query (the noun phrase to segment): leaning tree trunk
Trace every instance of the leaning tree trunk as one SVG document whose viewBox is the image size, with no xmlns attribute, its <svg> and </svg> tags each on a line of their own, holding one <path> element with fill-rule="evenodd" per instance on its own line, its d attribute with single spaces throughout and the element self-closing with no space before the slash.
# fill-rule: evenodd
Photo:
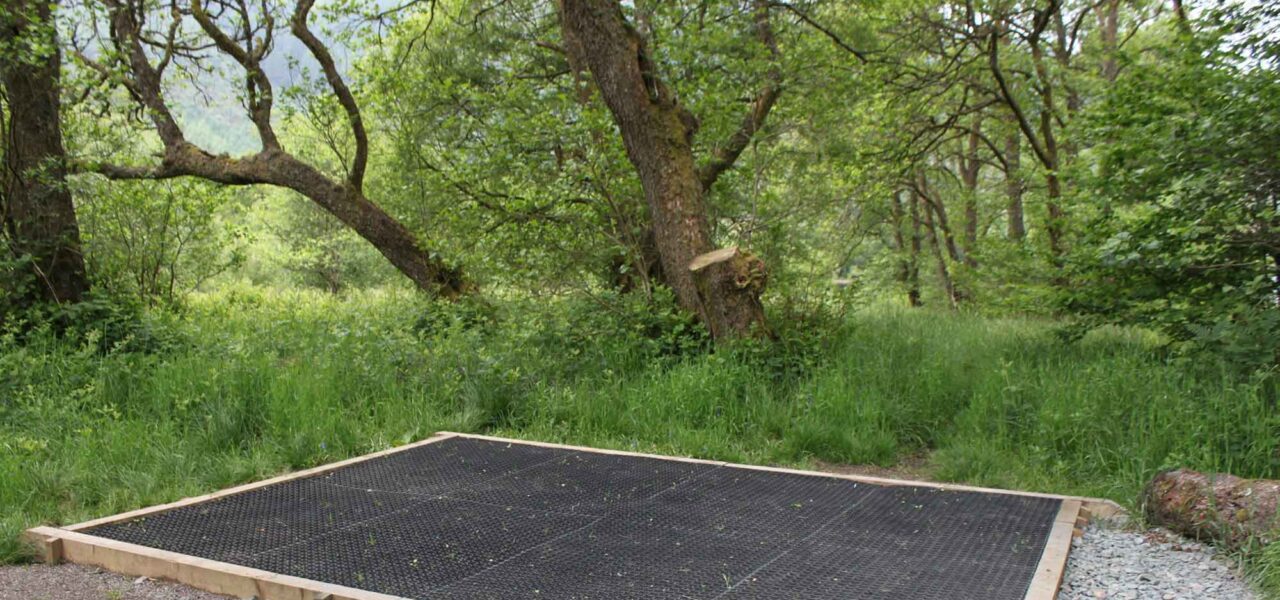
<svg viewBox="0 0 1280 600">
<path fill-rule="evenodd" d="M 934 218 L 934 212 L 923 195 L 918 193 L 918 200 L 923 206 L 923 222 L 925 229 L 925 234 L 928 242 L 933 251 L 936 262 L 937 276 L 950 305 L 954 309 L 958 308 L 960 298 L 948 267 L 946 256 L 943 252 Z"/>
<path fill-rule="evenodd" d="M 330 213 L 377 249 L 393 266 L 422 290 L 433 292 L 446 299 L 456 299 L 471 290 L 471 284 L 464 277 L 462 271 L 422 248 L 416 236 L 405 226 L 351 185 L 336 185 L 316 169 L 285 154 L 270 161 L 261 161 L 262 179 L 275 182 L 300 193 Z"/>
<path fill-rule="evenodd" d="M 759 296 L 764 284 L 763 263 L 753 256 L 729 248 L 718 252 L 711 238 L 704 195 L 705 190 L 693 156 L 692 139 L 697 127 L 696 118 L 676 100 L 675 94 L 659 79 L 641 36 L 627 22 L 617 0 L 562 0 L 562 23 L 566 49 L 579 64 L 587 65 L 620 130 L 626 151 L 640 179 L 652 217 L 656 245 L 666 279 L 682 307 L 698 314 L 715 338 L 751 335 L 763 331 L 764 315 Z"/>
<path fill-rule="evenodd" d="M 7 97 L 9 119 L 4 144 L 3 200 L 0 211 L 12 254 L 28 260 L 33 284 L 23 295 L 22 301 L 78 302 L 89 288 L 80 247 L 79 231 L 71 195 L 66 185 L 66 155 L 62 143 L 59 109 L 60 61 L 51 3 L 29 0 L 17 0 L 0 11 L 0 79 Z"/>
<path fill-rule="evenodd" d="M 288 28 L 320 66 L 333 97 L 346 114 L 355 146 L 345 179 L 335 180 L 284 150 L 274 130 L 272 84 L 262 68 L 277 30 L 270 15 L 260 15 L 247 4 L 222 4 L 211 13 L 203 0 L 192 0 L 188 14 L 172 10 L 168 30 L 166 46 L 172 52 L 178 35 L 192 18 L 205 35 L 210 46 L 244 69 L 245 104 L 262 144 L 262 151 L 240 158 L 210 153 L 187 140 L 163 94 L 164 69 L 172 64 L 170 53 L 155 57 L 155 40 L 145 38 L 141 32 L 152 30 L 146 19 L 161 13 L 146 10 L 143 0 L 121 0 L 106 3 L 111 41 L 120 52 L 109 54 L 110 62 L 81 57 L 95 72 L 118 72 L 123 78 L 119 80 L 149 117 L 164 148 L 159 164 L 150 166 L 94 165 L 92 170 L 111 179 L 156 180 L 189 176 L 227 185 L 270 185 L 294 190 L 325 209 L 378 249 L 396 268 L 420 288 L 452 299 L 472 289 L 459 272 L 419 243 L 414 234 L 364 195 L 363 182 L 369 156 L 369 139 L 360 108 L 328 48 L 310 29 L 307 20 L 315 0 L 296 0 Z M 224 31 L 214 14 L 226 11 L 240 21 L 246 30 L 261 30 L 262 39 L 247 40 Z M 260 27 L 251 23 L 255 15 L 265 19 Z"/>
</svg>

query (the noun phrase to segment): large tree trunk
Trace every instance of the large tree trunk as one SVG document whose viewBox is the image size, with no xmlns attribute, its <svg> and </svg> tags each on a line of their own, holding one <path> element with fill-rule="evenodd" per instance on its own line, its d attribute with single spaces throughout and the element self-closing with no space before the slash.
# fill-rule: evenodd
<svg viewBox="0 0 1280 600">
<path fill-rule="evenodd" d="M 625 207 L 614 201 L 606 178 L 594 178 L 589 184 L 608 206 L 609 210 L 605 213 L 609 232 L 623 249 L 609 258 L 605 280 L 615 288 L 627 294 L 639 288 L 647 295 L 651 295 L 655 284 L 667 284 L 656 245 L 652 222 L 646 209 L 637 223 L 629 206 Z M 579 53 L 566 52 L 565 56 L 573 76 L 577 103 L 585 109 L 594 101 L 594 87 L 590 80 L 589 68 L 582 63 Z M 604 134 L 597 128 L 591 131 L 591 144 L 603 154 L 609 153 Z M 580 153 L 575 153 L 574 160 L 586 160 Z M 641 228 L 644 232 L 637 234 L 636 230 Z"/>
<path fill-rule="evenodd" d="M 693 156 L 692 139 L 697 127 L 696 119 L 678 101 L 674 93 L 660 80 L 641 37 L 626 21 L 617 0 L 562 0 L 562 23 L 566 50 L 589 69 L 619 128 L 629 160 L 637 170 L 652 217 L 656 245 L 666 279 L 684 309 L 696 312 L 716 338 L 747 335 L 760 331 L 765 318 L 759 296 L 763 283 L 761 262 L 743 253 L 731 260 L 713 261 L 696 273 L 691 268 L 694 259 L 716 250 L 711 238 L 704 195 L 705 189 Z"/>
<path fill-rule="evenodd" d="M 376 248 L 388 261 L 419 288 L 436 293 L 447 299 L 455 299 L 469 290 L 469 284 L 463 277 L 461 270 L 451 266 L 421 247 L 416 237 L 410 230 L 349 184 L 336 184 L 313 167 L 280 151 L 279 155 L 256 163 L 261 172 L 259 180 L 290 188 L 308 198 L 333 215 Z"/>
<path fill-rule="evenodd" d="M 29 258 L 33 284 L 22 301 L 78 302 L 89 288 L 80 244 L 79 233 L 72 197 L 66 185 L 66 157 L 62 142 L 59 110 L 60 58 L 50 2 L 18 0 L 0 11 L 0 75 L 8 102 L 9 118 L 4 143 L 3 200 L 0 204 L 0 213 L 13 255 Z"/>
</svg>

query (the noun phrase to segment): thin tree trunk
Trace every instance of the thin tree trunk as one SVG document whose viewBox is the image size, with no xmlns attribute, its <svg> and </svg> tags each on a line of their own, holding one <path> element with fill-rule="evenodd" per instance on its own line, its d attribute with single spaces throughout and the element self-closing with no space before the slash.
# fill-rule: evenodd
<svg viewBox="0 0 1280 600">
<path fill-rule="evenodd" d="M 1031 55 L 1039 82 L 1041 105 L 1039 124 L 1046 183 L 1046 203 L 1048 215 L 1046 229 L 1053 265 L 1060 269 L 1063 265 L 1063 260 L 1065 253 L 1065 214 L 1061 202 L 1062 198 L 1061 183 L 1059 176 L 1059 150 L 1054 129 L 1053 121 L 1056 108 L 1053 86 L 1050 81 L 1050 75 L 1044 61 L 1042 49 L 1038 42 L 1032 42 L 1031 47 Z"/>
<path fill-rule="evenodd" d="M 1117 58 L 1118 47 L 1119 15 L 1120 0 L 1107 0 L 1098 8 L 1099 28 L 1099 33 L 1102 46 L 1102 59 L 1100 67 L 1100 74 L 1107 82 L 1114 83 L 1118 77 L 1119 69 Z"/>
<path fill-rule="evenodd" d="M 965 189 L 964 204 L 965 221 L 964 225 L 963 250 L 966 265 L 972 268 L 977 266 L 975 255 L 978 237 L 978 223 L 979 219 L 977 202 L 981 163 L 979 159 L 979 150 L 981 139 L 982 114 L 974 115 L 961 163 L 961 177 Z"/>
<path fill-rule="evenodd" d="M 34 282 L 21 301 L 78 302 L 89 288 L 72 197 L 66 185 L 66 155 L 62 144 L 59 108 L 60 60 L 51 3 L 31 0 L 17 0 L 0 11 L 0 44 L 5 50 L 0 56 L 0 75 L 8 102 L 9 120 L 4 143 L 3 201 L 0 205 L 0 213 L 13 255 L 29 258 Z"/>
<path fill-rule="evenodd" d="M 1059 151 L 1053 127 L 1056 112 L 1053 84 L 1045 61 L 1041 35 L 1054 16 L 1038 12 L 1027 40 L 1036 76 L 1041 105 L 1038 126 L 1033 124 L 1011 88 L 1000 64 L 999 49 L 1006 38 L 1003 27 L 993 29 L 987 49 L 989 66 L 1003 101 L 1009 107 L 1018 126 L 1046 173 L 1048 218 L 1046 228 L 1053 266 L 1061 271 L 1065 249 L 1064 229 L 1066 216 L 1061 204 L 1061 184 L 1058 178 L 1059 162 Z M 1060 277 L 1054 280 L 1061 285 L 1066 283 Z M 1054 2 L 1055 10 L 1061 10 Z"/>
<path fill-rule="evenodd" d="M 1172 0 L 1173 9 L 1179 29 L 1184 34 L 1191 34 L 1191 28 L 1189 18 L 1183 2 L 1182 0 Z"/>
<path fill-rule="evenodd" d="M 907 276 L 907 292 L 909 305 L 913 307 L 923 306 L 919 277 L 919 265 L 923 236 L 920 208 L 920 198 L 918 194 L 912 192 L 909 196 L 909 206 L 912 230 L 909 260 L 909 270 Z"/>
<path fill-rule="evenodd" d="M 1007 238 L 1021 243 L 1026 237 L 1023 202 L 1023 185 L 1020 174 L 1021 138 L 1015 130 L 1005 137 L 1005 158 L 1007 164 L 1005 178 L 1005 182 L 1007 225 Z"/>
<path fill-rule="evenodd" d="M 923 214 L 924 231 L 928 242 L 933 251 L 939 281 L 951 307 L 957 309 L 959 301 L 942 246 L 934 219 L 934 211 L 930 210 L 928 201 L 917 191 L 920 202 L 925 203 Z"/>
<path fill-rule="evenodd" d="M 699 274 L 690 269 L 695 259 L 717 250 L 711 239 L 704 194 L 706 187 L 693 158 L 692 141 L 698 123 L 660 78 L 640 35 L 627 23 L 618 0 L 561 0 L 562 22 L 566 50 L 587 66 L 620 131 L 629 160 L 637 170 L 653 220 L 656 245 L 667 281 L 682 307 L 699 315 L 715 339 L 764 332 L 764 313 L 759 297 L 766 281 L 762 261 L 748 254 L 736 253 L 716 255 L 726 259 L 709 263 Z"/>
<path fill-rule="evenodd" d="M 892 195 L 890 203 L 890 212 L 892 224 L 892 237 L 895 250 L 897 254 L 897 263 L 894 273 L 894 279 L 902 288 L 908 290 L 908 299 L 912 306 L 916 306 L 919 300 L 918 293 L 913 298 L 910 293 L 910 285 L 914 256 L 910 253 L 904 233 L 905 221 L 905 211 L 902 199 L 903 191 L 897 191 Z"/>
<path fill-rule="evenodd" d="M 966 262 L 966 256 L 957 243 L 945 207 L 940 198 L 931 193 L 931 188 L 926 177 L 922 173 L 917 180 L 917 191 L 925 205 L 927 213 L 931 213 L 936 216 L 936 223 L 935 227 L 941 230 L 941 238 L 949 257 L 955 262 L 959 263 Z M 933 217 L 929 217 L 929 222 L 933 222 Z"/>
</svg>

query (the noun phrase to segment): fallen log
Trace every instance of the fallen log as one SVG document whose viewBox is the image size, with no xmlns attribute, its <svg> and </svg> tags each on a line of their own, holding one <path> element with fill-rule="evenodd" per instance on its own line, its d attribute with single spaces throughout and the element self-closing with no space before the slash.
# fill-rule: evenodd
<svg viewBox="0 0 1280 600">
<path fill-rule="evenodd" d="M 1215 542 L 1230 548 L 1239 548 L 1251 542 L 1269 543 L 1280 538 L 1280 523 L 1277 519 L 1277 508 L 1280 503 L 1280 480 L 1246 479 L 1223 473 L 1207 474 L 1185 469 L 1162 472 L 1146 486 L 1141 499 L 1145 514 L 1151 522 L 1196 539 Z"/>
</svg>

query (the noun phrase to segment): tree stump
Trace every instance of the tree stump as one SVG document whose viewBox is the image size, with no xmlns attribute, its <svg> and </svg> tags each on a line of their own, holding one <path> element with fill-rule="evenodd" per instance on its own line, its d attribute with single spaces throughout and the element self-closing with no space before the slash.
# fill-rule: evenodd
<svg viewBox="0 0 1280 600">
<path fill-rule="evenodd" d="M 702 316 L 715 338 L 746 333 L 767 337 L 772 335 L 767 326 L 760 296 L 767 283 L 768 275 L 764 262 L 753 254 L 742 251 L 736 247 L 729 247 L 699 255 L 692 260 L 688 268 L 694 276 L 700 300 Z"/>
<path fill-rule="evenodd" d="M 1277 519 L 1277 508 L 1280 503 L 1280 481 L 1244 479 L 1227 474 L 1207 474 L 1185 469 L 1179 469 L 1158 474 L 1147 486 L 1141 500 L 1148 519 L 1152 522 L 1193 538 L 1216 542 L 1230 548 L 1239 548 L 1253 541 L 1269 543 L 1280 537 L 1280 523 Z"/>
</svg>

